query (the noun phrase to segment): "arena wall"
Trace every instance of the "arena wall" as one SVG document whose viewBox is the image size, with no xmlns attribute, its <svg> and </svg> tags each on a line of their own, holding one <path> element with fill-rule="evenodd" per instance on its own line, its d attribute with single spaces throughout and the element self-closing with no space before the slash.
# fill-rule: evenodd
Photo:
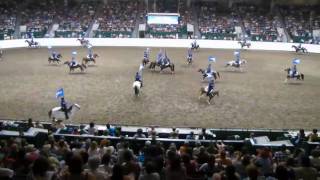
<svg viewBox="0 0 320 180">
<path fill-rule="evenodd" d="M 89 38 L 90 43 L 94 46 L 107 46 L 130 47 L 170 47 L 185 48 L 190 47 L 190 45 L 193 40 L 187 39 L 149 39 L 127 38 Z M 251 42 L 251 50 L 265 50 L 288 51 L 293 51 L 292 45 L 297 45 L 297 43 L 290 43 L 268 42 Z M 224 49 L 239 49 L 240 47 L 237 41 L 215 40 L 197 40 L 197 42 L 201 48 Z M 40 39 L 35 39 L 35 41 L 39 42 L 41 47 L 53 46 L 80 46 L 80 43 L 74 38 L 42 38 Z M 0 41 L 0 48 L 4 49 L 9 48 L 20 48 L 27 47 L 27 43 L 22 39 L 18 40 L 6 40 Z M 320 45 L 308 44 L 304 44 L 302 46 L 307 48 L 309 52 L 316 53 L 320 53 Z"/>
</svg>

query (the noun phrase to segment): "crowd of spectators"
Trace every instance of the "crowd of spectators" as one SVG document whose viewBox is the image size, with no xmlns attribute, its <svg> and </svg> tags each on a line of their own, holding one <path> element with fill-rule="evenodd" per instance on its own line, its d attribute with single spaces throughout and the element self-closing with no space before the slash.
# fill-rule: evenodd
<svg viewBox="0 0 320 180">
<path fill-rule="evenodd" d="M 28 38 L 28 34 L 33 34 L 33 36 L 38 38 L 42 38 L 49 28 L 49 26 L 53 23 L 53 19 L 56 13 L 54 9 L 54 4 L 52 0 L 46 0 L 44 1 L 37 1 L 27 4 L 27 5 L 21 12 L 21 23 L 19 23 L 23 26 L 26 26 L 26 32 L 22 32 L 22 37 L 27 38 Z"/>
<path fill-rule="evenodd" d="M 11 39 L 13 38 L 13 34 L 15 30 L 17 9 L 17 2 L 13 0 L 3 0 L 5 1 L 0 1 L 0 39 Z"/>
<path fill-rule="evenodd" d="M 98 2 L 99 1 L 81 1 L 80 3 L 76 1 L 68 1 L 68 4 L 62 3 L 56 6 L 57 7 L 56 14 L 56 21 L 59 25 L 59 27 L 57 31 L 56 32 L 56 37 L 76 37 L 83 36 L 88 29 L 91 22 L 93 21 L 95 14 Z M 69 32 L 67 33 L 64 32 Z"/>
<path fill-rule="evenodd" d="M 311 134 L 307 135 L 301 129 L 295 140 L 298 145 L 294 148 L 289 148 L 284 145 L 274 150 L 268 147 L 262 147 L 252 151 L 245 147 L 238 149 L 221 141 L 215 141 L 205 146 L 199 141 L 192 141 L 196 138 L 192 132 L 188 135 L 183 144 L 177 145 L 174 141 L 168 146 L 157 140 L 157 131 L 152 127 L 146 134 L 140 128 L 133 137 L 136 139 L 148 137 L 152 137 L 152 140 L 139 143 L 129 141 L 124 137 L 116 143 L 108 139 L 89 137 L 76 137 L 72 139 L 58 138 L 49 133 L 44 145 L 37 147 L 22 138 L 11 138 L 4 140 L 0 140 L 0 179 L 15 179 L 50 180 L 54 179 L 69 180 L 75 179 L 102 180 L 204 180 L 218 180 L 222 179 L 231 180 L 243 179 L 248 180 L 259 179 L 282 180 L 316 180 L 320 169 L 320 146 L 316 146 L 309 155 L 299 144 L 304 141 L 318 141 L 319 139 L 316 128 Z M 110 137 L 117 136 L 117 130 L 108 124 L 104 134 Z M 96 136 L 98 132 L 95 123 L 91 123 L 86 133 Z M 173 127 L 170 137 L 174 139 L 178 137 L 179 131 Z M 28 127 L 36 127 L 41 128 L 41 123 L 33 124 L 31 118 L 28 123 Z"/>
<path fill-rule="evenodd" d="M 202 3 L 200 6 L 200 12 L 199 10 L 198 20 L 199 30 L 202 36 L 202 38 L 219 39 L 223 39 L 232 40 L 235 38 L 235 26 L 239 26 L 240 22 L 240 20 L 238 16 L 235 12 L 231 11 L 233 12 L 222 11 L 222 7 L 219 6 L 218 3 Z"/>
<path fill-rule="evenodd" d="M 111 1 L 104 6 L 103 11 L 103 12 L 100 17 L 99 16 L 97 20 L 99 24 L 99 26 L 98 31 L 95 33 L 104 32 L 110 32 L 112 37 L 131 37 L 132 34 L 134 30 L 138 13 L 138 8 L 139 2 L 137 1 Z"/>
<path fill-rule="evenodd" d="M 278 27 L 282 27 L 280 20 L 280 19 L 277 15 L 273 14 L 272 14 L 266 9 L 265 8 L 252 5 L 244 4 L 239 4 L 235 6 L 235 7 L 241 16 L 243 20 L 246 35 L 255 41 L 281 41 L 280 35 L 278 34 L 277 29 Z"/>
<path fill-rule="evenodd" d="M 308 43 L 312 36 L 311 32 L 312 33 L 310 24 L 309 19 L 310 21 L 310 7 L 307 6 L 303 7 L 295 7 L 291 6 L 289 7 L 285 6 L 285 7 L 280 8 L 281 13 L 283 16 L 285 20 L 286 29 L 287 29 L 289 34 L 294 41 L 302 42 L 301 41 Z"/>
</svg>

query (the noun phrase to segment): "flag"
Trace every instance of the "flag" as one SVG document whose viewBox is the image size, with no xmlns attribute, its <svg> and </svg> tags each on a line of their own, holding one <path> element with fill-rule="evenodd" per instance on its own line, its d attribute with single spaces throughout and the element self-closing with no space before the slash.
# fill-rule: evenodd
<svg viewBox="0 0 320 180">
<path fill-rule="evenodd" d="M 212 56 L 209 56 L 208 59 L 209 62 L 216 62 L 216 58 Z"/>
<path fill-rule="evenodd" d="M 56 93 L 56 98 L 64 97 L 64 92 L 63 88 L 61 88 L 57 90 Z"/>
<path fill-rule="evenodd" d="M 295 65 L 301 64 L 299 63 L 301 62 L 300 59 L 293 59 L 292 63 Z"/>
</svg>

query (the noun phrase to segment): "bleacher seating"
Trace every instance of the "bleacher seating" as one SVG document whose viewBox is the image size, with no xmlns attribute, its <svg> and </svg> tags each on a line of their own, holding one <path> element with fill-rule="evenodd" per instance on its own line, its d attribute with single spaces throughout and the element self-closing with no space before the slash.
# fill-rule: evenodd
<svg viewBox="0 0 320 180">
<path fill-rule="evenodd" d="M 144 127 L 133 126 L 82 124 L 67 125 L 63 128 L 56 128 L 56 124 L 34 122 L 30 121 L 0 121 L 0 149 L 2 162 L 0 166 L 0 178 L 13 179 L 27 179 L 39 176 L 43 178 L 50 176 L 63 180 L 70 176 L 97 178 L 109 180 L 110 176 L 114 175 L 116 168 L 120 168 L 124 171 L 120 175 L 129 178 L 138 179 L 150 173 L 149 164 L 153 165 L 151 170 L 157 176 L 161 176 L 163 180 L 170 180 L 170 166 L 181 166 L 181 174 L 178 179 L 195 180 L 205 180 L 213 176 L 225 178 L 232 175 L 237 179 L 254 178 L 246 169 L 255 169 L 261 178 L 279 178 L 278 169 L 282 167 L 291 168 L 290 174 L 299 179 L 312 179 L 318 176 L 319 167 L 317 163 L 319 156 L 319 140 L 316 129 L 312 133 L 301 131 L 274 130 L 220 129 L 182 128 Z M 205 168 L 213 157 L 215 163 L 212 167 L 216 168 L 215 172 L 209 173 Z M 313 169 L 307 175 L 301 175 L 299 169 L 308 167 Z M 48 164 L 37 170 L 32 167 L 39 167 L 38 162 Z M 246 158 L 248 160 L 241 169 L 237 169 Z M 79 171 L 73 172 L 74 166 L 80 166 Z M 227 172 L 230 167 L 234 169 L 231 175 Z M 231 135 L 235 136 L 234 140 L 226 140 Z M 26 162 L 12 166 L 12 162 L 21 162 Z M 129 164 L 137 170 L 127 169 Z M 286 137 L 288 139 L 271 140 Z M 177 159 L 178 164 L 171 164 Z M 289 172 L 286 176 L 290 179 Z M 219 141 L 219 137 L 225 137 Z M 17 156 L 20 152 L 23 156 Z M 76 161 L 77 156 L 81 159 Z M 264 166 L 261 166 L 262 161 Z"/>
<path fill-rule="evenodd" d="M 3 0 L 5 1 L 0 1 L 0 40 L 9 39 L 13 39 L 13 35 L 15 31 L 16 19 L 17 9 L 17 2 L 13 0 Z"/>
<path fill-rule="evenodd" d="M 97 31 L 95 31 L 95 37 L 104 38 L 127 37 L 125 38 L 131 37 L 135 27 L 138 13 L 138 1 L 112 1 L 105 5 L 104 4 L 103 12 L 100 17 L 97 18 L 97 22 L 99 23 L 99 27 Z"/>
</svg>

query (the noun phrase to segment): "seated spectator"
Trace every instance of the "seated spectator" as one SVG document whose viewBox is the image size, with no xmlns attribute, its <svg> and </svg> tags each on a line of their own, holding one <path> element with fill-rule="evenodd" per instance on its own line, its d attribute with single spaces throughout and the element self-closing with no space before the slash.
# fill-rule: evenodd
<svg viewBox="0 0 320 180">
<path fill-rule="evenodd" d="M 174 139 L 178 139 L 179 137 L 179 132 L 176 128 L 172 128 L 172 132 L 170 134 L 169 138 Z"/>
<path fill-rule="evenodd" d="M 89 125 L 89 129 L 87 131 L 89 135 L 94 135 L 98 132 L 97 131 L 95 127 L 95 125 L 92 121 Z"/>
<path fill-rule="evenodd" d="M 188 178 L 200 178 L 201 176 L 199 172 L 198 171 L 198 165 L 195 161 L 191 160 L 190 155 L 188 154 L 184 154 L 180 157 L 182 158 L 182 162 L 186 170 L 187 179 Z"/>
<path fill-rule="evenodd" d="M 145 167 L 144 174 L 141 175 L 139 179 L 140 180 L 160 180 L 160 176 L 159 173 L 155 172 L 155 166 L 153 162 L 147 162 Z"/>
<path fill-rule="evenodd" d="M 135 179 L 137 180 L 139 178 L 140 172 L 140 167 L 138 163 L 134 160 L 133 154 L 129 151 L 128 150 L 123 152 L 123 158 L 124 162 L 122 164 L 123 171 L 124 175 L 134 175 Z"/>
<path fill-rule="evenodd" d="M 276 163 L 279 163 L 286 162 L 290 154 L 290 151 L 287 149 L 285 144 L 284 143 L 281 147 L 281 150 L 274 153 L 274 159 Z"/>
<path fill-rule="evenodd" d="M 115 130 L 116 131 L 114 127 L 110 127 L 112 126 L 110 124 L 106 124 L 106 130 L 104 134 L 106 136 L 115 136 L 115 132 L 116 134 Z"/>
<path fill-rule="evenodd" d="M 191 130 L 190 134 L 187 135 L 186 139 L 189 139 L 194 140 L 195 138 L 194 132 L 192 131 Z"/>
<path fill-rule="evenodd" d="M 94 176 L 88 173 L 83 172 L 83 162 L 81 156 L 77 155 L 73 155 L 70 160 L 70 161 L 67 162 L 68 168 L 68 170 L 63 173 L 61 177 L 62 180 L 76 179 L 83 180 L 87 179 L 88 180 L 93 180 L 95 179 Z"/>
<path fill-rule="evenodd" d="M 228 165 L 230 166 L 227 166 L 224 172 L 223 174 L 222 172 L 222 179 L 238 180 L 240 180 L 240 176 L 236 173 L 235 168 L 233 165 Z"/>
<path fill-rule="evenodd" d="M 148 137 L 152 138 L 152 139 L 156 138 L 158 134 L 157 133 L 155 129 L 156 128 L 152 126 L 150 131 L 148 131 Z"/>
<path fill-rule="evenodd" d="M 108 176 L 112 174 L 112 170 L 113 166 L 111 162 L 111 155 L 107 153 L 103 155 L 102 158 L 100 167 L 97 169 L 102 172 L 103 172 Z"/>
<path fill-rule="evenodd" d="M 31 117 L 30 119 L 29 117 L 27 127 L 29 128 L 34 127 L 33 121 Z"/>
<path fill-rule="evenodd" d="M 140 127 L 138 130 L 137 128 L 137 133 L 132 137 L 134 138 L 146 138 L 145 134 L 143 134 L 143 131 Z"/>
<path fill-rule="evenodd" d="M 213 176 L 214 173 L 219 173 L 221 169 L 217 166 L 216 165 L 215 157 L 214 155 L 210 155 L 207 163 L 202 164 L 199 169 L 200 172 L 204 174 L 207 179 Z"/>
<path fill-rule="evenodd" d="M 172 155 L 168 160 L 168 164 L 166 168 L 165 169 L 165 179 L 168 180 L 178 180 L 176 179 L 182 180 L 186 180 L 187 178 L 186 174 L 186 170 L 182 165 L 181 167 L 181 163 L 180 156 L 178 155 Z"/>
<path fill-rule="evenodd" d="M 318 141 L 318 138 L 317 129 L 313 129 L 311 135 L 310 133 L 307 137 L 309 142 L 314 142 Z"/>
<path fill-rule="evenodd" d="M 103 180 L 107 179 L 108 175 L 107 177 L 108 174 L 104 173 L 103 171 L 99 171 L 98 168 L 100 164 L 100 158 L 97 156 L 93 156 L 95 155 L 91 156 L 90 156 L 88 160 L 88 165 L 89 169 L 85 172 L 87 172 L 93 176 L 96 180 Z"/>
<path fill-rule="evenodd" d="M 310 160 L 308 156 L 303 156 L 301 159 L 301 167 L 299 167 L 295 168 L 296 179 L 304 179 L 313 180 L 317 180 L 317 170 L 311 166 Z"/>
</svg>

